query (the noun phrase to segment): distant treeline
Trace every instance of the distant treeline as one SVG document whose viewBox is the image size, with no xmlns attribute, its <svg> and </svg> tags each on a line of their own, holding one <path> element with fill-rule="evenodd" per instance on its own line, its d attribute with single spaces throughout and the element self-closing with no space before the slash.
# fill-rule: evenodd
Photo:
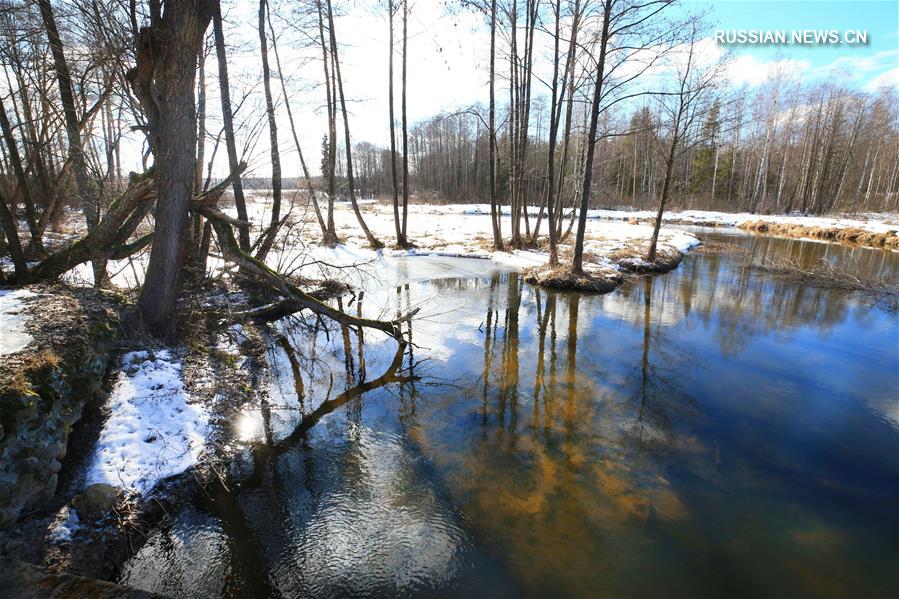
<svg viewBox="0 0 899 599">
<path fill-rule="evenodd" d="M 874 93 L 848 90 L 832 83 L 806 87 L 773 81 L 751 93 L 745 90 L 718 98 L 684 136 L 695 141 L 676 161 L 672 207 L 770 213 L 797 211 L 811 213 L 899 210 L 899 133 L 896 96 L 890 89 Z M 484 202 L 489 195 L 488 132 L 476 110 L 436 115 L 411 127 L 409 134 L 410 188 L 417 198 L 451 202 Z M 592 206 L 626 206 L 644 209 L 655 208 L 665 172 L 663 152 L 670 142 L 660 114 L 649 96 L 646 102 L 631 111 L 621 110 L 603 120 L 593 168 Z M 548 148 L 546 107 L 535 102 L 529 150 L 522 176 L 527 203 L 537 205 L 544 192 Z M 387 196 L 391 189 L 389 150 L 364 141 L 353 146 L 357 188 L 363 197 Z M 582 113 L 572 127 L 570 153 L 563 175 L 561 201 L 566 205 L 573 202 L 583 175 L 585 133 Z M 504 130 L 498 130 L 498 197 L 509 195 L 509 140 Z"/>
</svg>

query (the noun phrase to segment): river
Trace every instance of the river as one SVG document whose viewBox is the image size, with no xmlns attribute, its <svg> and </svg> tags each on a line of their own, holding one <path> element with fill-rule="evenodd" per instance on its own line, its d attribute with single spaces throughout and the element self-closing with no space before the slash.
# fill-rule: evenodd
<svg viewBox="0 0 899 599">
<path fill-rule="evenodd" d="M 122 568 L 121 583 L 177 596 L 684 596 L 889 596 L 897 592 L 896 551 L 899 546 L 899 317 L 862 294 L 818 287 L 743 266 L 745 260 L 790 257 L 805 265 L 828 262 L 894 282 L 899 274 L 899 254 L 806 241 L 698 230 L 702 239 L 738 246 L 740 251 L 690 254 L 671 274 L 637 278 L 607 296 L 549 292 L 522 283 L 517 273 L 483 260 L 429 257 L 392 258 L 354 274 L 367 289 L 363 297 L 344 298 L 344 310 L 375 316 L 422 308 L 411 324 L 411 350 L 396 356 L 394 340 L 293 318 L 271 328 L 267 400 L 248 409 L 233 425 L 234 482 L 152 532 L 147 544 Z"/>
</svg>

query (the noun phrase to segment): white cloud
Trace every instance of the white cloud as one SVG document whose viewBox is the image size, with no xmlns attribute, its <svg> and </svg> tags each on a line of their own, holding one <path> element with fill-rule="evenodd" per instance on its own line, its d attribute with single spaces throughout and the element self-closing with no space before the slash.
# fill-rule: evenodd
<svg viewBox="0 0 899 599">
<path fill-rule="evenodd" d="M 750 54 L 737 54 L 727 66 L 725 74 L 729 81 L 735 85 L 747 84 L 755 86 L 781 75 L 799 74 L 810 69 L 811 65 L 810 61 L 791 59 L 779 59 L 771 61 L 763 61 Z"/>
<path fill-rule="evenodd" d="M 868 83 L 867 88 L 870 90 L 877 90 L 883 88 L 894 88 L 899 89 L 899 66 L 886 71 L 875 77 Z"/>
</svg>

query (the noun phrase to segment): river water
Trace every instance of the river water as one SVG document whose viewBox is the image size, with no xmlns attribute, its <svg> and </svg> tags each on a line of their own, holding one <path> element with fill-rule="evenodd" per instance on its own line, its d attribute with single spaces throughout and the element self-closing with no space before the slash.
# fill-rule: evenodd
<svg viewBox="0 0 899 599">
<path fill-rule="evenodd" d="M 185 509 L 157 531 L 123 569 L 121 583 L 177 596 L 764 596 L 895 596 L 898 592 L 899 509 L 899 317 L 863 294 L 821 288 L 743 266 L 746 260 L 787 257 L 805 265 L 827 262 L 893 282 L 899 275 L 899 255 L 816 242 L 701 231 L 704 240 L 728 243 L 734 252 L 691 254 L 668 275 L 640 278 L 605 296 L 547 292 L 522 283 L 517 274 L 482 260 L 424 257 L 390 259 L 359 275 L 367 288 L 364 297 L 344 298 L 344 310 L 385 317 L 421 307 L 411 326 L 411 349 L 398 355 L 394 341 L 374 332 L 363 333 L 296 319 L 282 321 L 270 332 L 268 398 L 234 422 L 234 484 Z"/>
</svg>

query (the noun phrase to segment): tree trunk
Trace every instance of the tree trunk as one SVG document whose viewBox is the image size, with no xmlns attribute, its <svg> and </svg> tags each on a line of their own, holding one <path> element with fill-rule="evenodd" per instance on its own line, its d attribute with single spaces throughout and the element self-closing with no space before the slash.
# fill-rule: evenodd
<svg viewBox="0 0 899 599">
<path fill-rule="evenodd" d="M 157 178 L 156 228 L 148 267 L 138 304 L 143 321 L 154 335 L 172 335 L 175 331 L 175 309 L 183 268 L 188 230 L 188 211 L 193 192 L 196 157 L 196 139 L 197 123 L 194 96 L 198 59 L 204 34 L 213 12 L 208 2 L 201 0 L 182 0 L 166 4 L 164 15 L 153 15 L 150 28 L 143 28 L 138 41 L 137 66 L 128 73 L 135 92 L 146 114 L 148 124 L 150 145 L 155 157 L 155 171 L 164 175 Z"/>
<path fill-rule="evenodd" d="M 40 255 L 43 251 L 41 238 L 36 217 L 34 204 L 31 192 L 31 188 L 22 165 L 18 149 L 6 111 L 0 97 L 0 131 L 6 139 L 9 156 L 9 161 L 15 174 L 19 190 L 20 188 L 25 207 L 26 221 L 31 238 L 28 253 L 32 255 Z"/>
<path fill-rule="evenodd" d="M 591 191 L 593 163 L 604 74 L 606 54 L 610 27 L 611 11 L 613 0 L 605 0 L 604 6 L 603 23 L 600 42 L 600 53 L 597 67 L 594 94 L 591 106 L 590 126 L 586 143 L 586 157 L 580 203 L 574 253 L 571 268 L 572 272 L 578 274 L 583 272 L 582 266 L 585 229 Z"/>
<path fill-rule="evenodd" d="M 80 133 L 71 78 L 50 0 L 38 0 L 39 7 L 53 57 L 68 140 L 68 155 L 72 162 L 78 195 L 85 215 L 88 231 L 92 231 L 99 221 L 99 208 L 97 195 L 88 175 Z M 99 260 L 93 263 L 95 285 L 101 285 L 106 279 L 106 262 Z"/>
<path fill-rule="evenodd" d="M 670 186 L 672 178 L 675 155 L 678 138 L 677 129 L 677 125 L 675 125 L 675 130 L 666 160 L 666 169 L 662 192 L 651 239 L 646 259 L 649 262 L 654 262 L 656 258 L 657 242 L 664 210 L 670 191 Z"/>
<path fill-rule="evenodd" d="M 327 8 L 328 23 L 330 32 L 331 50 L 337 84 L 338 94 L 344 123 L 346 156 L 347 160 L 347 176 L 350 199 L 353 210 L 371 248 L 376 250 L 384 246 L 375 238 L 367 226 L 360 211 L 356 197 L 354 183 L 350 132 L 344 92 L 337 47 L 336 34 L 334 24 L 331 0 L 326 0 Z"/>
<path fill-rule="evenodd" d="M 315 192 L 314 188 L 298 137 L 281 65 L 277 45 L 277 41 L 269 18 L 269 28 L 272 33 L 272 47 L 275 58 L 285 106 L 287 113 L 292 135 L 298 155 L 309 195 L 324 238 L 328 238 L 328 230 L 322 215 Z"/>
<path fill-rule="evenodd" d="M 408 206 L 409 196 L 408 179 L 409 179 L 408 156 L 407 108 L 407 32 L 408 10 L 408 0 L 402 0 L 403 4 L 403 36 L 402 59 L 402 97 L 401 101 L 403 145 L 402 149 L 403 157 L 403 193 L 402 234 L 407 246 L 409 242 L 407 235 Z"/>
<path fill-rule="evenodd" d="M 237 172 L 239 161 L 237 153 L 230 96 L 229 78 L 220 5 L 219 1 L 213 1 L 213 17 L 214 35 L 218 67 L 220 94 L 224 132 L 230 173 Z M 237 175 L 233 181 L 232 186 L 238 219 L 248 223 L 248 217 L 241 177 Z M 249 227 L 243 226 L 239 228 L 238 237 L 241 249 L 248 251 L 250 247 Z"/>
<path fill-rule="evenodd" d="M 257 259 L 263 261 L 272 247 L 278 231 L 282 223 L 280 213 L 282 189 L 282 178 L 275 111 L 271 87 L 265 17 L 267 8 L 267 0 L 259 0 L 258 22 L 263 81 L 270 138 L 270 156 L 272 167 L 272 205 L 270 223 L 269 227 L 263 234 L 263 238 L 256 255 Z"/>
<path fill-rule="evenodd" d="M 555 222 L 555 212 L 554 205 L 555 201 L 553 193 L 555 189 L 554 183 L 555 165 L 554 159 L 558 125 L 556 103 L 562 99 L 558 97 L 559 47 L 561 11 L 561 0 L 556 0 L 555 9 L 554 51 L 553 58 L 553 77 L 551 91 L 552 97 L 550 107 L 550 125 L 547 172 L 548 181 L 546 190 L 547 198 L 547 210 L 549 237 L 549 266 L 558 266 L 558 255 Z"/>
<path fill-rule="evenodd" d="M 490 41 L 490 65 L 489 88 L 489 175 L 491 215 L 494 241 L 494 248 L 502 251 L 503 245 L 501 230 L 501 214 L 498 214 L 496 192 L 496 150 L 495 105 L 495 52 L 496 16 L 496 0 L 491 0 Z"/>
<path fill-rule="evenodd" d="M 13 263 L 16 278 L 21 278 L 27 275 L 27 263 L 22 248 L 14 218 L 0 190 L 0 220 L 4 230 L 8 247 Z"/>
<path fill-rule="evenodd" d="M 390 142 L 393 207 L 397 245 L 401 247 L 407 246 L 404 238 L 400 216 L 398 189 L 398 180 L 396 158 L 396 143 L 394 111 L 394 101 L 393 68 L 394 46 L 393 23 L 394 7 L 393 0 L 388 0 L 389 24 L 389 80 L 388 84 L 389 96 L 389 124 Z"/>
<path fill-rule="evenodd" d="M 333 77 L 331 77 L 331 68 L 332 62 L 329 58 L 328 53 L 329 42 L 326 42 L 324 30 L 324 11 L 321 0 L 316 0 L 318 16 L 319 36 L 321 47 L 324 73 L 328 119 L 328 142 L 326 171 L 321 174 L 327 180 L 328 199 L 327 222 L 328 235 L 323 238 L 322 243 L 327 246 L 337 243 L 336 231 L 334 221 L 334 204 L 336 192 L 335 167 L 336 163 L 336 92 L 333 88 Z"/>
</svg>

